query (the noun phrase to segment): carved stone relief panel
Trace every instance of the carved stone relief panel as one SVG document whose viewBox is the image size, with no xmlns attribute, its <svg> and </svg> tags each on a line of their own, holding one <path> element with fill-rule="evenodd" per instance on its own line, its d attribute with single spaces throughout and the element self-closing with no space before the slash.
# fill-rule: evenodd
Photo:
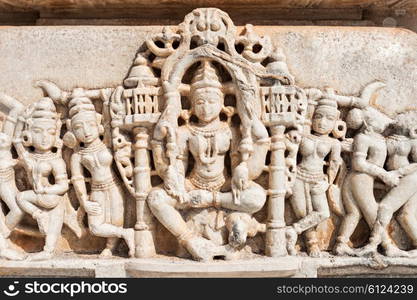
<svg viewBox="0 0 417 300">
<path fill-rule="evenodd" d="M 394 92 L 390 90 L 397 79 L 384 80 L 370 71 L 355 75 L 358 62 L 342 61 L 335 82 L 318 72 L 303 68 L 307 59 L 319 64 L 317 70 L 331 72 L 329 53 L 335 46 L 325 47 L 319 40 L 331 36 L 329 32 L 313 41 L 306 29 L 287 33 L 276 39 L 249 25 L 237 29 L 227 14 L 216 8 L 201 8 L 190 12 L 179 26 L 148 32 L 139 46 L 124 79 L 118 82 L 109 75 L 111 84 L 98 87 L 86 72 L 69 84 L 61 84 L 64 78 L 34 78 L 33 85 L 45 94 L 36 101 L 18 100 L 23 92 L 0 94 L 0 108 L 4 114 L 0 144 L 0 196 L 4 207 L 0 216 L 0 256 L 12 260 L 48 260 L 66 250 L 106 258 L 116 255 L 133 258 L 148 258 L 172 256 L 206 262 L 214 259 L 245 260 L 262 257 L 302 256 L 304 252 L 313 257 L 343 256 L 369 257 L 381 254 L 390 257 L 417 257 L 417 203 L 414 186 L 417 159 L 415 99 L 390 99 Z M 405 95 L 410 95 L 415 87 L 403 82 L 401 87 Z M 28 235 L 42 241 L 42 249 L 29 243 Z M 315 50 L 318 46 L 329 61 L 320 60 Z M 299 50 L 303 34 L 306 51 Z M 343 86 L 343 67 L 348 87 Z M 402 77 L 417 78 L 415 72 Z M 357 61 L 365 59 L 357 53 Z M 291 52 L 291 43 L 298 46 Z M 101 72 L 110 72 L 102 65 Z M 317 76 L 317 86 L 311 81 Z M 311 56 L 302 58 L 300 52 Z"/>
</svg>

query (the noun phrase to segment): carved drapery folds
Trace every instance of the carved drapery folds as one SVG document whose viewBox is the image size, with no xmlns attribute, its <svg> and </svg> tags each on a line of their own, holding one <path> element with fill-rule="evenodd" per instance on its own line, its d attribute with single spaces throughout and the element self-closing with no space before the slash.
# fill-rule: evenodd
<svg viewBox="0 0 417 300">
<path fill-rule="evenodd" d="M 188 14 L 175 32 L 168 27 L 147 39 L 136 56 L 126 78 L 120 86 L 89 90 L 78 88 L 65 92 L 50 81 L 41 80 L 36 84 L 44 90 L 46 96 L 25 109 L 19 102 L 4 94 L 0 98 L 1 107 L 6 116 L 0 138 L 0 197 L 9 210 L 0 214 L 0 256 L 10 259 L 23 259 L 26 255 L 10 248 L 10 232 L 21 228 L 22 220 L 31 219 L 32 229 L 46 240 L 44 251 L 29 257 L 33 259 L 48 259 L 54 254 L 62 226 L 66 224 L 79 238 L 89 234 L 106 239 L 105 249 L 96 249 L 104 258 L 114 254 L 119 238 L 126 242 L 129 256 L 141 258 L 163 253 L 161 239 L 175 239 L 175 255 L 206 261 L 214 258 L 241 259 L 257 255 L 278 256 L 295 255 L 304 248 L 311 257 L 323 254 L 316 228 L 332 216 L 341 219 L 333 252 L 338 255 L 362 256 L 377 252 L 380 244 L 388 256 L 415 256 L 414 251 L 400 250 L 389 234 L 388 226 L 395 212 L 400 210 L 400 222 L 413 244 L 417 246 L 414 191 L 416 122 L 411 111 L 388 117 L 375 102 L 376 92 L 385 85 L 379 81 L 367 84 L 359 96 L 340 95 L 330 88 L 323 90 L 298 86 L 287 65 L 284 52 L 266 36 L 259 36 L 252 25 L 247 25 L 239 35 L 227 13 L 214 8 L 200 8 Z M 372 230 L 368 245 L 354 249 L 349 240 L 362 216 Z M 18 189 L 15 184 L 16 163 L 24 168 L 26 187 Z M 11 157 L 15 148 L 18 158 Z"/>
</svg>

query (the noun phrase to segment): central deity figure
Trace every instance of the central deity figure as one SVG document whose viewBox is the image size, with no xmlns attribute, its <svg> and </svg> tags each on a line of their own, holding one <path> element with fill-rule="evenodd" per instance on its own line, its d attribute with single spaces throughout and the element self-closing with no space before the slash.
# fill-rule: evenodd
<svg viewBox="0 0 417 300">
<path fill-rule="evenodd" d="M 191 114 L 197 118 L 195 122 L 187 122 L 175 131 L 170 123 L 161 120 L 158 126 L 163 129 L 167 141 L 165 152 L 163 140 L 154 139 L 153 144 L 153 154 L 158 173 L 164 179 L 164 187 L 156 187 L 149 193 L 148 202 L 154 215 L 178 240 L 196 260 L 207 260 L 216 255 L 222 255 L 220 249 L 237 249 L 244 245 L 248 236 L 252 236 L 265 228 L 250 216 L 264 207 L 266 199 L 266 191 L 252 180 L 259 176 L 262 171 L 269 146 L 268 132 L 258 118 L 251 113 L 251 125 L 244 139 L 240 138 L 246 130 L 241 126 L 242 133 L 230 123 L 220 119 L 221 111 L 226 112 L 224 105 L 224 96 L 218 74 L 209 61 L 202 61 L 194 76 L 190 86 Z M 179 210 L 210 207 L 222 208 L 230 211 L 226 225 L 229 231 L 229 248 L 216 246 L 213 242 L 194 234 L 187 226 Z M 232 178 L 228 175 L 224 160 L 230 151 Z M 194 162 L 193 169 L 187 172 L 190 152 Z M 242 155 L 248 148 L 250 155 Z"/>
</svg>

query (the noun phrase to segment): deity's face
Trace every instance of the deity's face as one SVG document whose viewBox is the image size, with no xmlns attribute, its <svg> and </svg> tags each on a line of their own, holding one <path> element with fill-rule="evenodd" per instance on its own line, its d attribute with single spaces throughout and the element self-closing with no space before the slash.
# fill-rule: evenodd
<svg viewBox="0 0 417 300">
<path fill-rule="evenodd" d="M 218 89 L 212 88 L 207 88 L 203 89 L 200 89 L 194 92 L 192 99 L 192 108 L 195 116 L 201 121 L 208 123 L 218 118 L 222 109 L 223 103 L 223 95 Z"/>
<path fill-rule="evenodd" d="M 330 107 L 323 106 L 321 107 L 319 106 L 316 110 L 313 116 L 312 123 L 312 127 L 313 131 L 317 133 L 322 135 L 326 135 L 330 133 L 335 127 L 335 124 L 338 118 L 338 113 L 337 109 Z"/>
<path fill-rule="evenodd" d="M 56 143 L 57 125 L 55 120 L 43 119 L 39 119 L 34 121 L 30 129 L 30 132 L 32 140 L 32 144 L 34 148 L 38 151 L 42 151 L 42 152 L 51 150 Z"/>
<path fill-rule="evenodd" d="M 93 142 L 99 138 L 99 124 L 97 123 L 96 114 L 95 112 L 83 112 L 79 113 L 72 118 L 71 123 L 72 130 L 76 138 L 79 142 L 89 144 Z"/>
</svg>

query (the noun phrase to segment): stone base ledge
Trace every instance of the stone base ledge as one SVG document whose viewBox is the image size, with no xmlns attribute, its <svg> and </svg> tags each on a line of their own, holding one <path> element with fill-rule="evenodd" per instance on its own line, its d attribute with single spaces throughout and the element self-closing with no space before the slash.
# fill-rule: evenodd
<svg viewBox="0 0 417 300">
<path fill-rule="evenodd" d="M 28 261 L 10 261 L 0 260 L 0 277 L 87 277 L 108 278 L 112 277 L 155 278 L 209 278 L 222 277 L 231 278 L 238 277 L 242 278 L 293 277 L 417 277 L 417 259 L 378 257 L 374 258 L 328 257 L 324 258 L 296 257 L 289 257 L 273 258 L 261 257 L 243 261 L 216 261 L 205 263 L 171 257 L 167 257 L 144 259 L 126 259 L 122 258 L 100 259 L 96 256 L 76 257 L 72 255 L 61 255 L 49 261 L 32 262 Z"/>
</svg>

